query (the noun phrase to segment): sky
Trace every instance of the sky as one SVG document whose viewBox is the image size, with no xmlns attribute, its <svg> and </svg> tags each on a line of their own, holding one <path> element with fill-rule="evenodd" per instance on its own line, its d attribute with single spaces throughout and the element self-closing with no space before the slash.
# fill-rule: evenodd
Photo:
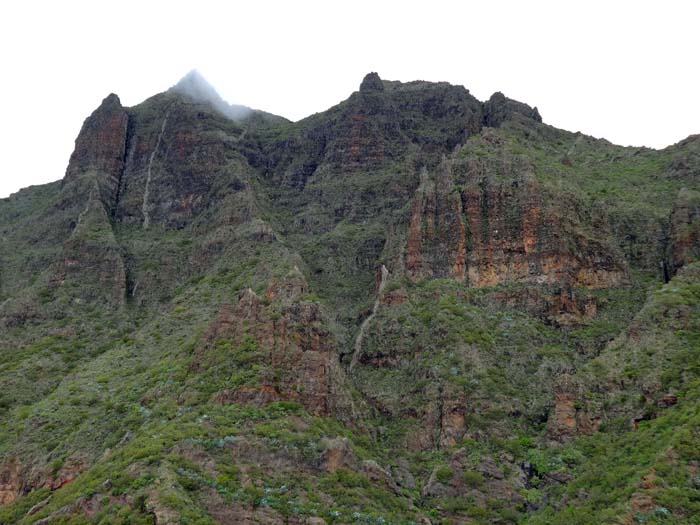
<svg viewBox="0 0 700 525">
<path fill-rule="evenodd" d="M 172 86 L 191 69 L 197 68 L 227 101 L 269 111 L 296 120 L 331 107 L 357 90 L 364 74 L 376 70 L 383 79 L 445 81 L 466 86 L 478 99 L 486 100 L 495 90 L 539 108 L 546 124 L 605 138 L 617 144 L 662 148 L 700 131 L 700 71 L 698 67 L 700 3 L 692 1 L 505 1 L 381 1 L 186 1 L 170 0 L 70 1 L 6 0 L 0 4 L 0 101 L 2 105 L 0 198 L 25 187 L 61 179 L 82 122 L 110 92 L 118 93 L 123 105 L 133 105 Z"/>
</svg>

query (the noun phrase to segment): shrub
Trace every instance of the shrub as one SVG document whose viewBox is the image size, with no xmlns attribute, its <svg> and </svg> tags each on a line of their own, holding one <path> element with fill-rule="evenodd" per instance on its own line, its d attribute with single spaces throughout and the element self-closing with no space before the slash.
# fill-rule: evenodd
<svg viewBox="0 0 700 525">
<path fill-rule="evenodd" d="M 466 470 L 463 475 L 463 480 L 466 486 L 472 488 L 479 488 L 483 486 L 484 482 L 484 478 L 482 473 L 476 471 Z"/>
<path fill-rule="evenodd" d="M 447 484 L 451 482 L 453 478 L 454 474 L 453 470 L 448 466 L 442 466 L 437 469 L 436 474 L 436 478 L 440 483 Z"/>
</svg>

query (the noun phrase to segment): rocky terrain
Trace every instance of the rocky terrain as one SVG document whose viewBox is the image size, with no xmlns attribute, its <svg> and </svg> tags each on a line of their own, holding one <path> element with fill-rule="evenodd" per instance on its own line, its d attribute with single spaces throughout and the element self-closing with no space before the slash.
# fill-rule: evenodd
<svg viewBox="0 0 700 525">
<path fill-rule="evenodd" d="M 225 102 L 195 71 L 171 89 L 129 108 L 111 93 L 84 123 L 62 181 L 21 190 L 0 204 L 0 524 L 8 524 L 486 524 L 700 523 L 700 138 L 695 135 L 665 149 L 627 148 L 546 125 L 537 109 L 497 93 L 483 103 L 462 87 L 444 83 L 387 81 L 370 72 L 346 101 L 298 122 Z"/>
</svg>

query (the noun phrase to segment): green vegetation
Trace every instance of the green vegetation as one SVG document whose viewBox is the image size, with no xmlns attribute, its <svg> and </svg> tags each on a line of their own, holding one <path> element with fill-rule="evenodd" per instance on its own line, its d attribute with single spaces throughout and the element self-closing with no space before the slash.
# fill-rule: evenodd
<svg viewBox="0 0 700 525">
<path fill-rule="evenodd" d="M 126 162 L 118 177 L 86 153 L 82 171 L 74 179 L 25 190 L 0 202 L 0 498 L 0 524 L 64 523 L 212 525 L 218 523 L 435 524 L 580 524 L 603 523 L 700 524 L 700 264 L 697 251 L 696 196 L 691 190 L 675 224 L 670 213 L 681 188 L 698 186 L 700 144 L 695 137 L 661 151 L 619 146 L 535 122 L 516 111 L 499 128 L 482 128 L 483 106 L 462 88 L 441 84 L 383 82 L 385 91 L 358 92 L 334 108 L 294 124 L 262 113 L 237 123 L 168 92 L 127 110 L 130 127 L 118 156 Z M 509 263 L 525 273 L 517 278 L 483 280 L 494 285 L 476 287 L 469 270 L 510 273 Z M 620 267 L 619 280 L 610 283 L 595 272 Z M 388 283 L 377 297 L 381 264 L 389 268 Z M 523 217 L 533 209 L 544 218 L 536 229 Z M 493 242 L 474 260 L 480 236 Z M 154 171 L 146 194 L 144 173 Z M 422 178 L 431 191 L 416 191 Z"/>
</svg>

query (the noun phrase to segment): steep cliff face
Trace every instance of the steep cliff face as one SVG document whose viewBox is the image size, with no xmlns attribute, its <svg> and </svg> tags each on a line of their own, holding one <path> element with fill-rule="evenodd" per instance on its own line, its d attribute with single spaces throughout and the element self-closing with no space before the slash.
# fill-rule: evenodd
<svg viewBox="0 0 700 525">
<path fill-rule="evenodd" d="M 444 167 L 437 180 L 433 180 L 424 168 L 421 177 L 421 182 L 411 205 L 411 214 L 406 246 L 405 263 L 407 275 L 414 281 L 432 277 L 451 277 L 460 282 L 464 282 L 467 274 L 467 227 L 462 206 L 461 197 L 455 188 L 449 168 Z"/>
<path fill-rule="evenodd" d="M 558 378 L 555 389 L 556 399 L 553 415 L 548 424 L 548 435 L 559 441 L 596 431 L 602 423 L 613 423 L 637 429 L 641 422 L 654 419 L 679 402 L 677 392 L 684 388 L 689 376 L 684 373 L 685 363 L 690 357 L 687 352 L 697 346 L 693 334 L 697 329 L 697 251 L 700 245 L 693 213 L 693 195 L 682 189 L 671 213 L 671 236 L 668 268 L 673 276 L 665 287 L 652 294 L 625 330 L 575 376 L 565 374 Z"/>
<path fill-rule="evenodd" d="M 584 402 L 585 396 L 584 386 L 569 374 L 565 373 L 557 377 L 554 388 L 554 404 L 552 417 L 548 421 L 547 433 L 550 438 L 561 443 L 578 435 L 589 434 L 598 430 L 602 421 L 601 415 L 592 415 L 586 411 Z"/>
<path fill-rule="evenodd" d="M 570 375 L 562 376 L 557 385 L 555 406 L 547 427 L 548 438 L 568 443 L 565 450 L 587 454 L 578 467 L 556 467 L 548 475 L 574 474 L 567 482 L 567 494 L 562 496 L 560 509 L 547 509 L 534 518 L 534 523 L 567 523 L 569 518 L 563 508 L 572 507 L 588 522 L 598 514 L 594 509 L 604 501 L 621 523 L 633 523 L 653 519 L 661 514 L 671 516 L 676 523 L 690 522 L 696 507 L 685 505 L 667 492 L 672 479 L 690 480 L 698 473 L 697 417 L 693 415 L 698 403 L 697 372 L 699 287 L 698 280 L 700 267 L 695 262 L 681 268 L 667 284 L 650 295 L 629 326 L 596 357 Z M 581 490 L 595 485 L 602 476 L 615 488 L 608 494 L 583 495 Z M 682 482 L 674 488 L 681 494 L 691 494 L 695 489 Z"/>
<path fill-rule="evenodd" d="M 75 144 L 62 184 L 62 195 L 73 206 L 82 207 L 71 223 L 71 235 L 63 244 L 63 258 L 58 263 L 50 285 L 52 293 L 62 295 L 62 291 L 67 289 L 77 302 L 101 304 L 114 307 L 122 307 L 126 300 L 126 279 L 124 262 L 112 228 L 112 219 L 119 197 L 125 165 L 129 126 L 129 116 L 116 95 L 110 94 L 84 123 Z"/>
<path fill-rule="evenodd" d="M 23 290 L 0 307 L 0 322 L 8 326 L 20 326 L 26 323 L 65 317 L 67 310 L 97 304 L 111 308 L 123 306 L 125 299 L 125 265 L 112 228 L 112 217 L 118 199 L 128 137 L 129 117 L 116 95 L 112 94 L 86 119 L 79 134 L 63 180 L 27 216 L 17 215 L 12 234 L 8 231 L 8 247 L 14 245 L 23 247 L 13 254 L 8 251 L 2 267 L 11 274 L 22 275 L 25 271 L 32 276 L 13 281 L 12 286 Z M 25 234 L 28 229 L 32 231 L 31 237 Z"/>
<path fill-rule="evenodd" d="M 63 182 L 64 186 L 86 177 L 95 177 L 99 191 L 98 195 L 110 211 L 116 203 L 124 167 L 127 142 L 129 119 L 127 112 L 122 106 L 117 95 L 111 93 L 84 123 L 75 144 Z"/>
<path fill-rule="evenodd" d="M 62 259 L 58 264 L 51 282 L 51 288 L 54 293 L 67 289 L 74 300 L 91 304 L 100 304 L 117 308 L 123 306 L 126 300 L 126 279 L 125 266 L 121 251 L 114 235 L 109 217 L 104 205 L 93 192 L 88 197 L 85 207 L 78 216 L 75 227 L 69 239 L 64 242 Z"/>
<path fill-rule="evenodd" d="M 483 158 L 474 154 L 481 147 L 469 143 L 431 175 L 425 170 L 412 202 L 404 259 L 406 273 L 413 282 L 431 278 L 451 278 L 478 288 L 520 283 L 530 287 L 530 294 L 538 287 L 542 296 L 553 296 L 548 300 L 536 301 L 546 316 L 563 320 L 567 316 L 582 319 L 595 313 L 595 302 L 575 290 L 610 288 L 625 285 L 628 280 L 627 264 L 611 237 L 610 228 L 603 217 L 595 217 L 574 194 L 543 185 L 535 176 L 533 164 L 525 157 L 509 154 L 503 147 L 502 137 L 485 129 L 479 140 L 490 148 L 489 157 Z M 506 293 L 504 299 L 513 300 L 517 297 Z"/>
<path fill-rule="evenodd" d="M 262 298 L 249 288 L 242 292 L 236 305 L 224 305 L 216 319 L 206 331 L 191 367 L 195 371 L 206 372 L 227 362 L 237 364 L 238 368 L 231 371 L 240 375 L 229 388 L 216 392 L 215 400 L 223 404 L 238 403 L 262 406 L 275 401 L 298 401 L 310 412 L 317 415 L 334 415 L 344 419 L 352 414 L 341 414 L 340 408 L 348 409 L 348 401 L 343 389 L 346 385 L 343 372 L 338 361 L 337 343 L 325 323 L 318 304 L 303 299 L 308 292 L 308 285 L 298 271 L 281 281 L 273 281 Z"/>
<path fill-rule="evenodd" d="M 341 172 L 387 168 L 402 161 L 405 156 L 420 151 L 427 155 L 448 152 L 467 137 L 480 131 L 482 124 L 482 104 L 463 87 L 440 83 L 417 82 L 405 83 L 382 81 L 376 73 L 372 73 L 363 80 L 359 91 L 354 93 L 347 100 L 323 113 L 300 121 L 288 138 L 273 144 L 272 157 L 276 178 L 291 187 L 303 188 L 315 171 L 324 165 Z"/>
<path fill-rule="evenodd" d="M 323 113 L 301 121 L 293 127 L 277 129 L 263 134 L 268 163 L 264 180 L 270 200 L 275 202 L 281 232 L 300 246 L 300 253 L 312 270 L 310 281 L 320 295 L 342 314 L 344 326 L 356 322 L 358 305 L 373 300 L 371 294 L 375 268 L 380 257 L 396 258 L 406 229 L 397 218 L 416 193 L 421 183 L 421 172 L 437 170 L 443 155 L 450 155 L 454 148 L 470 137 L 480 133 L 484 126 L 484 106 L 464 88 L 443 83 L 414 82 L 406 83 L 384 81 L 375 74 L 370 74 L 364 80 L 359 90 L 347 100 Z M 460 235 L 447 229 L 430 238 L 429 242 L 450 243 L 459 243 Z M 456 273 L 466 271 L 461 248 L 451 251 Z M 516 117 L 511 110 L 502 114 L 502 123 Z M 354 257 L 333 246 L 335 242 L 347 247 Z M 336 292 L 349 284 L 353 288 L 340 295 Z M 415 227 L 410 243 L 418 244 Z M 425 195 L 426 205 L 430 205 L 432 197 Z M 527 116 L 519 115 L 527 122 L 532 121 Z M 420 264 L 417 260 L 408 263 L 415 266 Z"/>
<path fill-rule="evenodd" d="M 446 275 L 439 265 L 449 268 L 449 274 L 461 282 L 467 276 L 469 285 L 482 287 L 520 281 L 532 284 L 557 284 L 576 287 L 604 288 L 623 284 L 626 277 L 626 265 L 614 244 L 590 237 L 589 232 L 596 228 L 601 240 L 609 237 L 609 227 L 604 223 L 595 223 L 584 217 L 583 205 L 572 196 L 543 186 L 534 176 L 534 167 L 525 158 L 496 151 L 486 160 L 475 158 L 468 149 L 446 165 L 437 177 L 438 181 L 430 190 L 422 189 L 413 205 L 407 257 L 407 270 L 413 279 L 429 276 L 436 273 L 429 264 L 424 268 L 417 262 L 427 258 L 436 260 L 437 275 Z M 433 242 L 442 240 L 446 235 L 448 240 L 445 253 L 423 254 L 419 241 L 421 237 Z M 489 139 L 498 147 L 498 136 Z M 427 231 L 422 232 L 424 222 Z"/>
<path fill-rule="evenodd" d="M 670 221 L 670 236 L 668 252 L 668 272 L 672 276 L 684 265 L 700 259 L 700 193 L 683 188 L 680 192 L 671 212 Z"/>
<path fill-rule="evenodd" d="M 205 209 L 217 203 L 216 190 L 236 184 L 235 172 L 241 160 L 238 150 L 245 146 L 245 128 L 214 112 L 205 105 L 188 104 L 175 94 L 169 93 L 150 98 L 136 110 L 131 110 L 134 127 L 126 157 L 119 202 L 115 215 L 119 221 L 127 225 L 173 229 L 181 228 Z"/>
<path fill-rule="evenodd" d="M 0 523 L 68 522 L 157 523 L 570 523 L 567 507 L 581 512 L 580 523 L 658 517 L 662 505 L 679 524 L 694 514 L 693 478 L 697 477 L 698 279 L 698 139 L 692 137 L 663 151 L 622 147 L 544 125 L 537 109 L 496 93 L 483 104 L 462 87 L 442 83 L 385 81 L 372 72 L 345 102 L 299 122 L 227 104 L 199 76 L 191 74 L 171 90 L 127 109 L 111 94 L 84 123 L 63 180 L 0 200 L 0 508 Z"/>
<path fill-rule="evenodd" d="M 0 470 L 0 505 L 6 505 L 13 502 L 22 495 L 22 491 L 24 486 L 24 482 L 22 476 L 22 467 L 20 461 L 15 456 L 7 460 Z"/>
</svg>

